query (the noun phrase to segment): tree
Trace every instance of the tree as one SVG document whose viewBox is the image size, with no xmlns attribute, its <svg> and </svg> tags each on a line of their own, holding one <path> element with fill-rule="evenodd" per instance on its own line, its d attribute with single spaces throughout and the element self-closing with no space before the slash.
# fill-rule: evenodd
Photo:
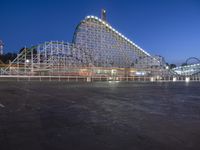
<svg viewBox="0 0 200 150">
<path fill-rule="evenodd" d="M 187 63 L 182 63 L 181 66 L 187 66 Z"/>
<path fill-rule="evenodd" d="M 176 65 L 174 64 L 170 64 L 169 68 L 172 69 L 176 67 Z"/>
<path fill-rule="evenodd" d="M 26 49 L 27 51 L 31 49 L 33 52 L 33 54 L 37 54 L 37 49 L 35 48 L 26 48 L 24 47 L 19 50 L 19 54 Z"/>
<path fill-rule="evenodd" d="M 7 53 L 3 55 L 0 56 L 0 58 L 2 61 L 3 62 L 8 64 L 10 59 L 10 61 L 13 61 L 17 56 L 17 54 L 15 53 L 9 53 L 11 52 Z"/>
<path fill-rule="evenodd" d="M 27 50 L 29 49 L 24 47 L 20 49 L 18 54 L 19 54 L 26 49 Z"/>
</svg>

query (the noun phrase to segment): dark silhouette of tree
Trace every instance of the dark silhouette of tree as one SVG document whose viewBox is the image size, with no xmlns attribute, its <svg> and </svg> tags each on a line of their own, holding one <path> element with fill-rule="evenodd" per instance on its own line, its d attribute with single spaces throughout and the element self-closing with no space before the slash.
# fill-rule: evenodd
<svg viewBox="0 0 200 150">
<path fill-rule="evenodd" d="M 19 51 L 19 54 L 26 49 L 27 51 L 32 50 L 33 52 L 33 54 L 37 54 L 37 52 L 36 48 L 31 48 L 33 49 L 23 47 L 23 49 L 22 47 Z"/>
<path fill-rule="evenodd" d="M 171 69 L 175 68 L 177 66 L 174 64 L 170 64 L 169 67 Z"/>
<path fill-rule="evenodd" d="M 9 52 L 0 56 L 0 60 L 4 63 L 8 64 L 10 62 L 8 61 L 13 61 L 17 56 L 17 54 L 15 53 L 11 53 Z"/>
<path fill-rule="evenodd" d="M 182 63 L 181 66 L 186 66 L 188 64 L 186 63 Z"/>
<path fill-rule="evenodd" d="M 25 47 L 24 47 L 20 49 L 18 54 L 20 54 L 23 50 L 24 52 Z"/>
</svg>

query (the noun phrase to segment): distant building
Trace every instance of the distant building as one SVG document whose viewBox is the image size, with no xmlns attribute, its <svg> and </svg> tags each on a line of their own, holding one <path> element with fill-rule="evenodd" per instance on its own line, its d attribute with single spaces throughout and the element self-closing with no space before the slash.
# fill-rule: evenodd
<svg viewBox="0 0 200 150">
<path fill-rule="evenodd" d="M 2 40 L 0 40 L 0 55 L 3 55 L 3 50 L 4 44 Z"/>
</svg>

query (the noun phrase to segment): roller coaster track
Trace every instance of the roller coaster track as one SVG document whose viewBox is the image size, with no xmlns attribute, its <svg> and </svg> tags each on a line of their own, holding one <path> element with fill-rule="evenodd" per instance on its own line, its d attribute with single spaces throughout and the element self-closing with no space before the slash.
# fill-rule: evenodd
<svg viewBox="0 0 200 150">
<path fill-rule="evenodd" d="M 72 43 L 56 42 L 46 42 L 42 44 L 37 45 L 28 49 L 24 49 L 4 70 L 4 74 L 25 74 L 29 71 L 33 72 L 43 70 L 48 70 L 55 73 L 60 70 L 60 66 L 61 67 L 65 68 L 65 72 L 67 66 L 80 67 L 93 67 L 130 68 L 134 68 L 140 70 L 148 70 L 148 73 L 155 66 L 157 67 L 157 71 L 161 70 L 164 66 L 160 66 L 160 62 L 155 58 L 136 44 L 119 32 L 106 22 L 94 16 L 88 16 L 77 25 L 75 31 L 73 35 Z M 33 54 L 33 50 L 37 50 L 37 54 Z"/>
<path fill-rule="evenodd" d="M 197 61 L 199 63 L 200 63 L 200 59 L 199 59 L 195 57 L 191 57 L 186 60 L 186 64 L 189 65 L 188 62 L 193 59 Z"/>
<path fill-rule="evenodd" d="M 180 76 L 195 76 L 200 74 L 200 60 L 198 58 L 194 57 L 191 57 L 187 59 L 184 66 L 180 66 L 172 69 L 173 72 Z M 198 62 L 193 64 L 189 64 L 187 63 L 191 60 L 193 60 L 193 59 L 197 61 Z"/>
</svg>

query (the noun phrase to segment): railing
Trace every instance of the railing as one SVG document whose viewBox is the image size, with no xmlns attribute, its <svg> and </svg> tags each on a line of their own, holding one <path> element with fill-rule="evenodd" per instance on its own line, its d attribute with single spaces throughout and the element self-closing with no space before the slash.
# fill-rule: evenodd
<svg viewBox="0 0 200 150">
<path fill-rule="evenodd" d="M 57 81 L 76 82 L 86 82 L 105 81 L 125 81 L 132 82 L 130 81 L 141 82 L 183 82 L 187 81 L 187 82 L 191 81 L 195 82 L 196 81 L 200 82 L 200 77 L 175 77 L 171 76 L 165 77 L 158 77 L 160 78 L 154 77 L 137 76 L 127 77 L 115 77 L 111 76 L 107 77 L 103 76 L 65 76 L 42 76 L 16 75 L 0 75 L 0 81 Z"/>
</svg>

